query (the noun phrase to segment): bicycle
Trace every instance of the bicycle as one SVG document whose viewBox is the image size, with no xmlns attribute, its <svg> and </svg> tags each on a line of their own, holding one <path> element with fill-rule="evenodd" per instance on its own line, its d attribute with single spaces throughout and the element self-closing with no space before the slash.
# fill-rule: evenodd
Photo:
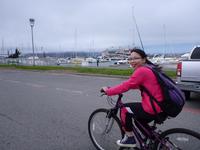
<svg viewBox="0 0 200 150">
<path fill-rule="evenodd" d="M 166 118 L 157 119 L 152 122 L 152 125 L 146 124 L 147 125 L 142 124 L 136 119 L 134 119 L 133 130 L 137 144 L 137 148 L 133 149 L 142 150 L 186 150 L 190 149 L 191 150 L 200 150 L 200 134 L 191 130 L 182 128 L 177 128 L 169 129 L 163 132 L 157 129 L 157 124 L 162 124 Z M 117 102 L 109 96 L 107 96 L 107 102 L 113 107 L 109 109 L 102 108 L 95 110 L 90 116 L 88 122 L 88 128 L 89 136 L 96 149 L 101 150 L 114 150 L 118 149 L 120 150 L 127 149 L 131 149 L 129 148 L 119 147 L 116 143 L 117 140 L 123 137 L 125 133 L 122 129 L 120 121 L 118 116 L 118 112 L 119 108 L 123 106 L 122 100 L 123 94 L 118 94 Z"/>
</svg>

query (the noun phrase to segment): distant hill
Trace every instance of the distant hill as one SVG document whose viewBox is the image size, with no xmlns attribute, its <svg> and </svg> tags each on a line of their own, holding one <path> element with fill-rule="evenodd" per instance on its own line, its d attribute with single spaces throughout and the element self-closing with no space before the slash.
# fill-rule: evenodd
<svg viewBox="0 0 200 150">
<path fill-rule="evenodd" d="M 34 54 L 41 58 L 44 57 L 54 57 L 63 58 L 72 57 L 70 58 L 77 57 L 95 57 L 95 58 L 99 56 L 100 55 L 102 54 L 99 52 L 95 52 L 91 53 L 87 52 L 75 52 L 77 53 L 73 52 L 50 52 L 46 53 L 40 53 Z M 28 57 L 32 56 L 32 53 L 26 53 L 28 54 L 24 54 L 23 57 Z"/>
</svg>

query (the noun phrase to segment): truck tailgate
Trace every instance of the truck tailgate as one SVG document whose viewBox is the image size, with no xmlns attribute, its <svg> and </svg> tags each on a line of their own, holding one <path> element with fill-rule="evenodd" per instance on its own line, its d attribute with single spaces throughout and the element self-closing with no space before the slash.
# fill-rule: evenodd
<svg viewBox="0 0 200 150">
<path fill-rule="evenodd" d="M 191 81 L 200 82 L 200 61 L 182 61 L 182 70 L 181 77 L 181 81 Z"/>
</svg>

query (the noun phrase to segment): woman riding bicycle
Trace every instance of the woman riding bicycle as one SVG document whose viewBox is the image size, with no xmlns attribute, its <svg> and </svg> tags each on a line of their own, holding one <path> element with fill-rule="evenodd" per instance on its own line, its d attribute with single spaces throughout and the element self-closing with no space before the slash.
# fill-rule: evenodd
<svg viewBox="0 0 200 150">
<path fill-rule="evenodd" d="M 125 135 L 123 139 L 117 141 L 117 144 L 122 147 L 136 147 L 136 143 L 132 129 L 132 117 L 137 118 L 141 123 L 146 124 L 156 119 L 158 115 L 163 114 L 162 110 L 161 109 L 157 104 L 156 102 L 152 102 L 154 103 L 154 107 L 153 109 L 150 100 L 150 98 L 147 93 L 146 93 L 141 90 L 141 86 L 144 86 L 158 101 L 162 101 L 163 100 L 163 96 L 160 85 L 159 84 L 152 70 L 144 66 L 147 64 L 153 65 L 155 67 L 159 70 L 160 68 L 156 65 L 151 62 L 147 59 L 147 56 L 143 50 L 139 49 L 132 49 L 131 52 L 130 56 L 128 59 L 129 63 L 134 70 L 134 72 L 129 79 L 125 81 L 118 85 L 111 87 L 102 87 L 102 89 L 106 94 L 110 96 L 115 95 L 126 92 L 131 89 L 140 89 L 142 98 L 141 102 L 128 103 L 124 104 L 122 108 L 120 108 L 120 115 L 121 123 L 122 127 L 125 132 Z"/>
</svg>

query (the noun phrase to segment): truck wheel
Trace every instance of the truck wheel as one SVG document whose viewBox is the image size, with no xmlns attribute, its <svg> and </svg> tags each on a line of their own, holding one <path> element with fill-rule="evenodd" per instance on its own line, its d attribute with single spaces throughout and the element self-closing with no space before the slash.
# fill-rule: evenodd
<svg viewBox="0 0 200 150">
<path fill-rule="evenodd" d="M 183 91 L 185 95 L 186 99 L 186 100 L 190 99 L 190 91 Z"/>
</svg>

